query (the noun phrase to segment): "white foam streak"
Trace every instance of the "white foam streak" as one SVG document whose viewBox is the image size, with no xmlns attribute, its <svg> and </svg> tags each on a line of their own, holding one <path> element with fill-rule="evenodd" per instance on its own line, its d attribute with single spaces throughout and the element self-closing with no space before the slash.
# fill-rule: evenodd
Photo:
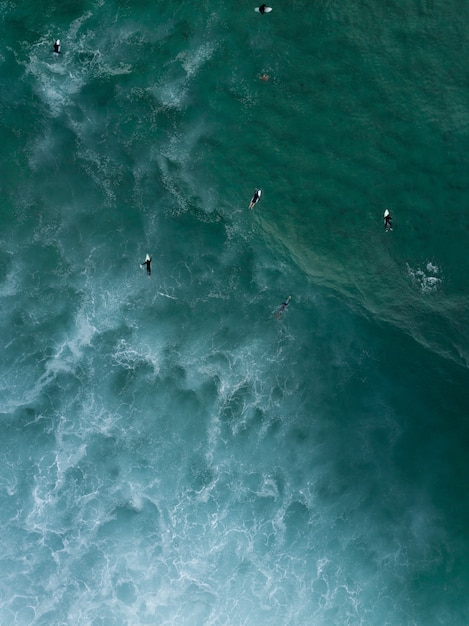
<svg viewBox="0 0 469 626">
<path fill-rule="evenodd" d="M 209 42 L 201 45 L 197 49 L 192 48 L 188 51 L 181 52 L 177 55 L 176 59 L 180 61 L 188 77 L 191 77 L 199 71 L 203 64 L 207 62 L 211 57 L 216 48 L 217 47 L 213 44 Z"/>
<path fill-rule="evenodd" d="M 0 297 L 8 297 L 16 295 L 18 291 L 19 287 L 19 283 L 18 272 L 12 269 L 7 274 L 6 278 L 0 286 Z"/>
<path fill-rule="evenodd" d="M 150 364 L 153 370 L 152 377 L 156 377 L 160 370 L 159 362 L 152 349 L 149 345 L 135 346 L 131 345 L 125 339 L 120 339 L 113 355 L 113 358 L 118 365 L 129 370 L 134 370 L 139 363 Z"/>
<path fill-rule="evenodd" d="M 440 272 L 440 268 L 431 262 L 428 262 L 422 267 L 413 268 L 407 263 L 407 273 L 414 285 L 417 286 L 422 293 L 430 293 L 435 291 L 440 287 L 442 280 L 438 275 Z"/>
<path fill-rule="evenodd" d="M 33 405 L 48 386 L 62 374 L 74 372 L 77 365 L 83 357 L 84 351 L 90 344 L 95 333 L 96 329 L 85 316 L 77 315 L 75 334 L 58 344 L 56 348 L 55 354 L 46 361 L 43 373 L 38 377 L 34 385 L 30 387 L 24 388 L 20 397 L 15 397 L 5 402 L 3 407 L 5 412 L 14 412 L 18 407 L 23 406 Z"/>
</svg>

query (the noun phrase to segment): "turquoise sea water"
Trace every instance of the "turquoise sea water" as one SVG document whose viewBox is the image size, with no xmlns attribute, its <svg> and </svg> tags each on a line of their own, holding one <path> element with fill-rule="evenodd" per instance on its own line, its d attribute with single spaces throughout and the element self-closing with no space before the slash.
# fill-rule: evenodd
<svg viewBox="0 0 469 626">
<path fill-rule="evenodd" d="M 0 625 L 353 626 L 462 626 L 469 623 L 469 454 L 469 285 L 468 281 L 469 3 L 434 0 L 398 0 L 382 2 L 293 1 L 275 4 L 271 15 L 255 14 L 255 3 L 91 0 L 52 2 L 0 0 L 1 77 L 0 385 Z M 393 214 L 393 231 L 385 234 L 382 217 L 385 207 Z M 264 192 L 254 212 L 247 207 L 256 186 Z M 153 259 L 150 279 L 140 265 L 148 251 Z M 275 313 L 289 294 L 293 301 L 278 320 Z M 50 52 L 56 37 L 63 43 L 59 57 Z"/>
</svg>

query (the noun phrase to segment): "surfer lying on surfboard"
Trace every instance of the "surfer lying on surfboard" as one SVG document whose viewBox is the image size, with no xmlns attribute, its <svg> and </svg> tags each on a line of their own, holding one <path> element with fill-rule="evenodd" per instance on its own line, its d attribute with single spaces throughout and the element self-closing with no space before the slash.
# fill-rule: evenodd
<svg viewBox="0 0 469 626">
<path fill-rule="evenodd" d="M 261 189 L 256 189 L 252 198 L 250 202 L 249 209 L 253 209 L 254 207 L 260 199 L 262 193 Z"/>
<path fill-rule="evenodd" d="M 392 217 L 388 209 L 387 208 L 384 212 L 384 223 L 385 231 L 391 230 L 392 232 Z"/>
<path fill-rule="evenodd" d="M 60 39 L 58 39 L 54 41 L 54 52 L 57 54 L 61 53 L 60 52 L 60 48 L 61 44 L 60 43 Z"/>
<path fill-rule="evenodd" d="M 142 266 L 146 265 L 146 268 L 148 276 L 150 276 L 151 272 L 151 258 L 147 253 L 145 261 L 140 265 Z"/>
<path fill-rule="evenodd" d="M 272 11 L 272 8 L 267 6 L 266 4 L 262 4 L 261 6 L 255 9 L 255 10 L 261 14 L 267 13 Z"/>
</svg>

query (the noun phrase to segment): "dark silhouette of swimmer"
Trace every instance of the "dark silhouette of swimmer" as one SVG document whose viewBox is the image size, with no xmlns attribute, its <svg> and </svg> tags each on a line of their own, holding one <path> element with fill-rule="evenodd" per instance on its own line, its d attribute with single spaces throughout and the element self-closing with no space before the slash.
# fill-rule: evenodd
<svg viewBox="0 0 469 626">
<path fill-rule="evenodd" d="M 261 196 L 262 192 L 260 189 L 256 189 L 252 198 L 250 202 L 249 208 L 252 209 L 253 209 L 255 205 L 259 200 Z"/>
<path fill-rule="evenodd" d="M 147 253 L 145 261 L 140 265 L 142 266 L 146 265 L 147 275 L 150 276 L 151 274 L 151 258 Z"/>
<path fill-rule="evenodd" d="M 60 52 L 60 40 L 58 39 L 54 41 L 54 52 L 57 54 L 61 53 Z"/>
<path fill-rule="evenodd" d="M 277 319 L 279 319 L 284 311 L 285 311 L 289 304 L 291 299 L 291 296 L 288 296 L 287 300 L 282 303 L 276 315 Z"/>
<path fill-rule="evenodd" d="M 267 7 L 267 5 L 266 4 L 262 4 L 259 8 L 259 13 L 264 14 Z"/>
<path fill-rule="evenodd" d="M 386 231 L 391 230 L 392 230 L 392 217 L 387 209 L 386 210 L 384 214 L 384 226 Z"/>
</svg>

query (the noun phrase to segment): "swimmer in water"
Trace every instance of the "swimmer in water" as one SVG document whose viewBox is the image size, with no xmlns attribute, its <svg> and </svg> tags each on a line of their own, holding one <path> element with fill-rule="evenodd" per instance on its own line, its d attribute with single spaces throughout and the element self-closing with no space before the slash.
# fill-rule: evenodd
<svg viewBox="0 0 469 626">
<path fill-rule="evenodd" d="M 147 253 L 145 261 L 140 265 L 142 266 L 146 265 L 147 275 L 150 276 L 151 274 L 151 258 Z"/>
<path fill-rule="evenodd" d="M 256 189 L 252 198 L 250 202 L 249 209 L 253 209 L 259 200 L 261 196 L 262 192 L 260 189 Z"/>
<path fill-rule="evenodd" d="M 263 74 L 258 77 L 265 82 L 267 82 L 269 79 L 270 78 L 269 75 L 265 74 Z"/>
<path fill-rule="evenodd" d="M 282 303 L 277 313 L 276 314 L 276 318 L 279 319 L 284 311 L 285 311 L 289 304 L 291 299 L 291 296 L 288 296 L 287 300 Z"/>
<path fill-rule="evenodd" d="M 57 55 L 58 54 L 60 53 L 60 39 L 58 39 L 54 41 L 54 51 Z"/>
</svg>

